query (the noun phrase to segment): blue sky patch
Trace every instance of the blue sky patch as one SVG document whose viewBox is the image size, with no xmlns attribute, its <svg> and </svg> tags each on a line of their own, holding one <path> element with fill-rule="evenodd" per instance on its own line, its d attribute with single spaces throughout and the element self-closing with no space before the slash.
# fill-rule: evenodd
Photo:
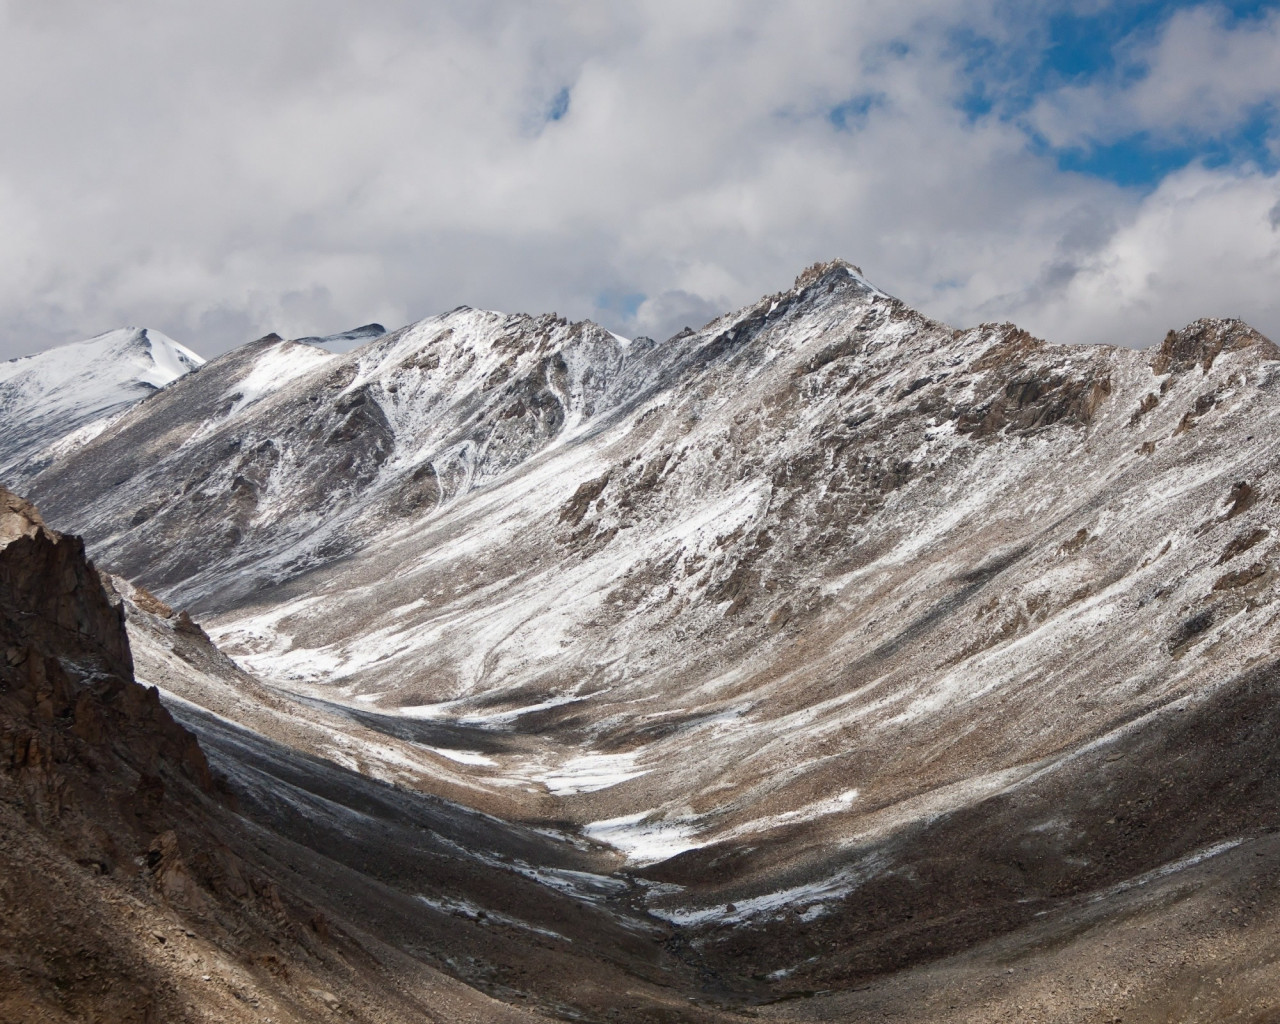
<svg viewBox="0 0 1280 1024">
<path fill-rule="evenodd" d="M 1241 25 L 1280 8 L 1280 0 L 1228 0 L 1213 4 L 1175 0 L 1126 0 L 1082 14 L 1066 6 L 1027 26 L 1031 46 L 1011 47 L 966 29 L 952 34 L 948 56 L 961 58 L 964 86 L 955 104 L 971 123 L 991 116 L 1025 127 L 1030 150 L 1053 157 L 1062 170 L 1095 176 L 1126 187 L 1153 188 L 1168 174 L 1198 160 L 1211 167 L 1249 163 L 1270 172 L 1276 169 L 1276 158 L 1268 142 L 1280 132 L 1280 118 L 1272 105 L 1260 106 L 1209 135 L 1188 133 L 1184 139 L 1154 138 L 1141 130 L 1120 139 L 1109 138 L 1070 148 L 1054 148 L 1026 122 L 1026 116 L 1039 99 L 1066 85 L 1082 86 L 1098 83 L 1117 90 L 1141 79 L 1146 68 L 1129 57 L 1132 49 L 1155 41 L 1170 18 L 1182 10 L 1210 6 L 1228 27 Z"/>
<path fill-rule="evenodd" d="M 568 113 L 570 104 L 571 92 L 570 87 L 564 87 L 554 96 L 547 110 L 547 120 L 553 122 L 562 120 Z"/>
<path fill-rule="evenodd" d="M 1104 178 L 1122 186 L 1149 186 L 1159 182 L 1168 174 L 1178 170 L 1190 163 L 1200 154 L 1192 147 L 1166 147 L 1155 145 L 1144 133 L 1113 143 L 1093 146 L 1087 149 L 1065 149 L 1052 152 L 1060 169 Z"/>
<path fill-rule="evenodd" d="M 870 93 L 851 98 L 831 108 L 826 117 L 837 130 L 852 131 L 862 126 L 871 110 L 884 103 L 884 95 L 877 93 Z"/>
<path fill-rule="evenodd" d="M 640 306 L 647 299 L 647 294 L 636 292 L 627 292 L 619 290 L 607 290 L 596 295 L 595 302 L 597 309 L 624 317 L 634 317 Z"/>
</svg>

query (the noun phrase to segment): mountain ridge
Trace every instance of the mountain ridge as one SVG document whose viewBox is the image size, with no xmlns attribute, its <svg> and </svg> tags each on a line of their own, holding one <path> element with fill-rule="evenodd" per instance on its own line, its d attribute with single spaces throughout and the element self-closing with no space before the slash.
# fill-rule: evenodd
<svg viewBox="0 0 1280 1024">
<path fill-rule="evenodd" d="M 662 933 L 665 948 L 733 1006 L 786 998 L 766 1015 L 812 1019 L 861 1013 L 900 983 L 912 992 L 895 1019 L 946 1018 L 944 973 L 955 969 L 987 992 L 965 1019 L 994 1019 L 1010 1007 L 989 987 L 1001 955 L 1046 972 L 1052 947 L 1077 949 L 1101 985 L 1119 977 L 1094 937 L 1128 919 L 1182 921 L 1184 944 L 1129 969 L 1137 1006 L 1156 1007 L 1173 991 L 1225 1008 L 1187 963 L 1226 942 L 1213 922 L 1214 892 L 1254 892 L 1242 921 L 1261 950 L 1278 950 L 1275 888 L 1263 876 L 1275 859 L 1274 648 L 1280 637 L 1275 481 L 1280 349 L 1240 320 L 1198 319 L 1149 349 L 1051 345 L 1008 323 L 954 330 L 878 291 L 849 263 L 808 267 L 792 287 L 664 342 L 623 342 L 595 324 L 457 308 L 335 356 L 268 335 L 149 398 L 36 478 L 32 490 L 51 520 L 81 528 L 103 564 L 194 613 L 235 667 L 188 651 L 205 675 L 184 669 L 170 620 L 137 614 L 131 628 L 178 716 L 205 740 L 266 827 L 297 828 L 297 809 L 263 798 L 262 764 L 292 764 L 199 710 L 203 698 L 243 729 L 319 753 L 348 768 L 582 844 L 583 870 Z M 486 914 L 507 912 L 474 887 L 465 896 Z M 1064 1020 L 1089 999 L 1082 988 L 1060 1010 Z"/>
</svg>

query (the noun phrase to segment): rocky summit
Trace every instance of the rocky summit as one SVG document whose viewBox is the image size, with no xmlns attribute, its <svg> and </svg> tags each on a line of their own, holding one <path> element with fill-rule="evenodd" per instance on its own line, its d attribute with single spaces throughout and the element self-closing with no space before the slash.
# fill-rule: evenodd
<svg viewBox="0 0 1280 1024">
<path fill-rule="evenodd" d="M 87 417 L 73 398 L 48 408 L 15 377 L 3 450 L 31 505 L 6 492 L 0 510 L 0 601 L 5 619 L 3 898 L 16 906 L 47 867 L 61 880 L 0 934 L 0 992 L 12 992 L 13 1019 L 60 1019 L 215 1020 L 1067 1021 L 1268 1020 L 1280 1014 L 1280 687 L 1277 549 L 1280 349 L 1239 320 L 1200 320 L 1147 347 L 1053 346 L 1008 323 L 956 329 L 920 315 L 838 260 L 807 269 L 789 289 L 665 341 L 620 338 L 590 322 L 459 309 L 386 333 L 378 324 L 322 339 L 262 338 Z M 129 378 L 121 359 L 105 359 L 85 393 Z"/>
</svg>

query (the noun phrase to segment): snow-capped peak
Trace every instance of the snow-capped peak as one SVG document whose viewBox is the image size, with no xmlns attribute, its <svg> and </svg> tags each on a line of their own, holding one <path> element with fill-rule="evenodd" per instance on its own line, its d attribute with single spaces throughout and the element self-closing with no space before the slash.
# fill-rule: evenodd
<svg viewBox="0 0 1280 1024">
<path fill-rule="evenodd" d="M 21 379 L 27 388 L 40 388 L 44 394 L 57 393 L 71 386 L 77 390 L 77 399 L 92 397 L 82 389 L 96 389 L 143 384 L 157 389 L 204 364 L 202 357 L 160 332 L 146 328 L 124 327 L 91 338 L 0 363 L 0 385 Z"/>
<path fill-rule="evenodd" d="M 0 475 L 13 484 L 37 471 L 63 442 L 78 444 L 91 439 L 114 418 L 143 398 L 204 364 L 204 358 L 158 331 L 145 328 L 123 327 L 88 339 L 0 363 Z"/>
</svg>

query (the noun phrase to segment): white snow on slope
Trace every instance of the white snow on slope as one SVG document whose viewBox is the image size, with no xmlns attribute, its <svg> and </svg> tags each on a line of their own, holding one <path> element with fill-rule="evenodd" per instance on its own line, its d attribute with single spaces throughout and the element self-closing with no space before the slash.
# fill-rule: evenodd
<svg viewBox="0 0 1280 1024">
<path fill-rule="evenodd" d="M 571 758 L 559 766 L 538 777 L 554 795 L 570 795 L 593 792 L 609 788 L 647 773 L 648 769 L 635 768 L 636 751 L 617 754 L 591 753 Z"/>
<path fill-rule="evenodd" d="M 93 438 L 110 420 L 150 394 L 204 364 L 203 358 L 160 332 L 143 328 L 121 328 L 86 340 L 0 363 L 0 472 L 16 484 L 18 475 L 33 476 L 32 470 L 46 459 L 51 448 L 61 442 L 56 454 L 65 455 L 67 444 L 82 444 Z"/>
<path fill-rule="evenodd" d="M 228 398 L 237 397 L 232 413 L 283 387 L 294 380 L 335 357 L 330 352 L 307 345 L 290 342 L 282 342 L 266 352 L 257 360 L 249 374 L 237 383 Z"/>
<path fill-rule="evenodd" d="M 141 393 L 160 388 L 204 364 L 203 358 L 160 332 L 143 328 L 121 328 L 89 339 L 0 363 L 0 386 L 7 401 L 17 399 L 20 387 L 28 404 L 43 403 L 47 411 L 66 409 L 106 408 L 123 401 L 133 401 Z"/>
<path fill-rule="evenodd" d="M 883 854 L 873 853 L 820 880 L 782 889 L 729 904 L 711 907 L 652 908 L 653 914 L 674 924 L 686 926 L 715 922 L 722 925 L 739 923 L 763 915 L 772 915 L 791 910 L 800 910 L 800 920 L 809 921 L 827 912 L 829 901 L 839 901 L 885 867 Z"/>
<path fill-rule="evenodd" d="M 665 860 L 706 844 L 697 839 L 693 826 L 685 823 L 647 820 L 653 812 L 643 811 L 638 813 L 589 823 L 582 830 L 584 835 L 621 851 L 626 856 L 628 865 L 643 866 Z"/>
</svg>

